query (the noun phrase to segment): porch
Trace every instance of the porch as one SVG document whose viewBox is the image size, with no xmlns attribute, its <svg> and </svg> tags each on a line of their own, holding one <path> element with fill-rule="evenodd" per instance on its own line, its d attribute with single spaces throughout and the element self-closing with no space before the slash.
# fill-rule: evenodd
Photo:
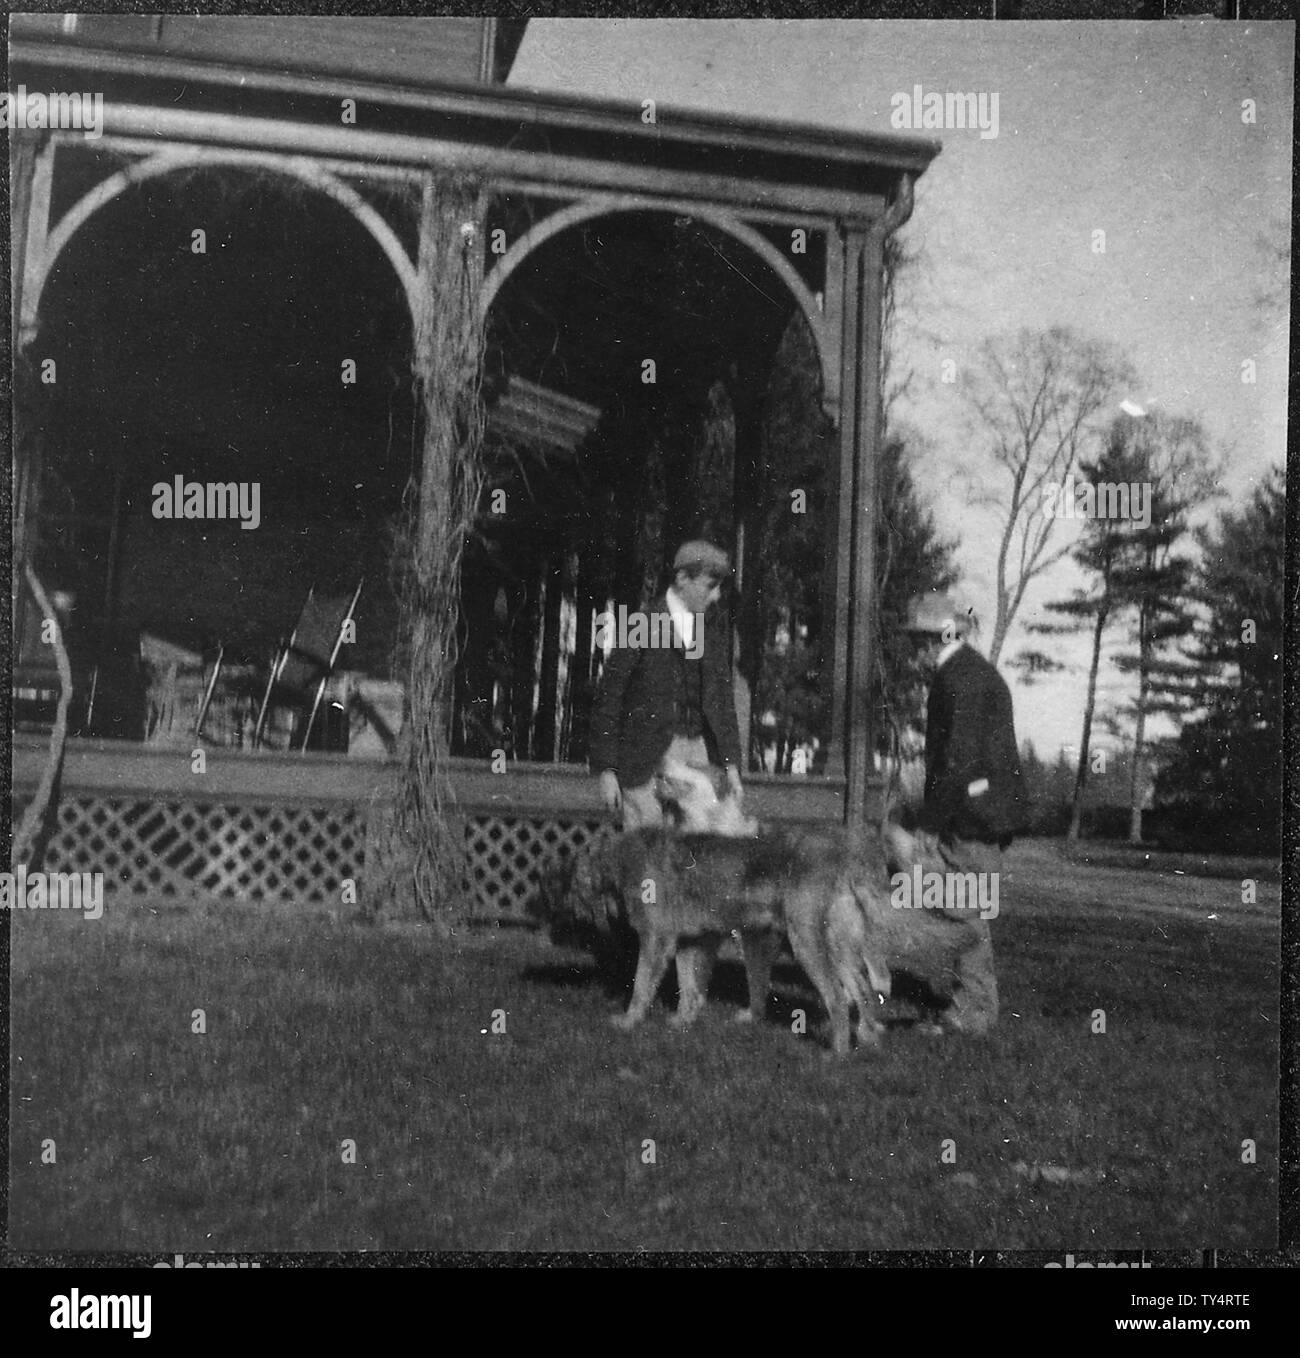
<svg viewBox="0 0 1300 1358">
<path fill-rule="evenodd" d="M 488 432 L 483 523 L 464 560 L 458 609 L 463 631 L 452 699 L 452 764 L 477 911 L 517 916 L 550 859 L 579 847 L 608 824 L 584 766 L 586 723 L 603 658 L 589 624 L 601 610 L 651 598 L 677 541 L 704 526 L 733 554 L 741 587 L 733 619 L 738 686 L 752 704 L 746 780 L 752 809 L 764 820 L 865 820 L 874 813 L 872 687 L 882 268 L 886 238 L 911 214 L 914 183 L 938 149 L 936 143 L 575 100 L 405 75 L 401 85 L 346 66 L 339 46 L 308 72 L 259 56 L 251 27 L 224 49 L 217 30 L 101 17 L 75 26 L 15 20 L 11 77 L 33 89 L 104 89 L 102 138 L 59 129 L 11 136 L 19 413 L 15 420 L 15 563 L 33 562 L 53 593 L 76 602 L 66 630 L 81 683 L 45 864 L 52 870 L 104 871 L 109 890 L 325 901 L 362 878 L 367 840 L 390 794 L 394 767 L 378 759 L 240 749 L 245 716 L 214 721 L 201 775 L 191 770 L 191 743 L 144 745 L 157 703 L 135 669 L 143 644 L 257 666 L 311 585 L 345 591 L 364 578 L 355 642 L 339 665 L 377 686 L 402 682 L 391 657 L 399 609 L 386 580 L 388 532 L 408 490 L 413 322 L 429 279 L 414 207 L 467 175 L 486 190 L 486 208 L 461 228 L 488 339 L 483 394 Z M 259 488 L 258 523 L 192 524 L 148 512 L 153 485 L 178 478 Z M 30 616 L 15 578 L 16 656 L 40 678 L 45 619 Z M 14 746 L 15 801 L 36 787 L 45 740 L 21 731 Z M 320 738 L 347 749 L 349 731 Z"/>
</svg>

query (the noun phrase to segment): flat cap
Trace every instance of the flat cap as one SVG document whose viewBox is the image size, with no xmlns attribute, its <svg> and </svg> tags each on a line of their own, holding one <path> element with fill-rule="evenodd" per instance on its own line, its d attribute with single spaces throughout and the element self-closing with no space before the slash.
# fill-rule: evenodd
<svg viewBox="0 0 1300 1358">
<path fill-rule="evenodd" d="M 929 591 L 913 598 L 909 604 L 904 625 L 905 632 L 932 635 L 966 636 L 974 629 L 976 621 L 973 607 L 955 594 L 936 591 Z"/>
<path fill-rule="evenodd" d="M 679 548 L 672 563 L 674 571 L 682 569 L 706 571 L 714 574 L 721 578 L 729 576 L 731 572 L 730 562 L 726 553 L 713 544 L 702 540 L 694 540 L 683 543 Z"/>
</svg>

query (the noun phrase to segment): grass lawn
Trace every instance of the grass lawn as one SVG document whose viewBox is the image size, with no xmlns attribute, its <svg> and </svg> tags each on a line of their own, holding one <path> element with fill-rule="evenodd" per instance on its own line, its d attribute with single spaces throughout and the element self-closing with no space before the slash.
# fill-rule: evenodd
<svg viewBox="0 0 1300 1358">
<path fill-rule="evenodd" d="M 815 1008 L 815 993 L 791 963 L 777 969 L 771 1023 L 746 1029 L 729 1021 L 745 985 L 738 964 L 720 965 L 709 1013 L 687 1034 L 668 1029 L 663 1005 L 631 1036 L 606 1024 L 623 1000 L 585 957 L 519 929 L 472 935 L 450 946 L 414 924 L 369 927 L 319 911 L 108 903 L 100 921 L 45 911 L 12 915 L 10 1247 L 20 1250 L 198 1251 L 373 1249 L 1114 1249 L 1267 1248 L 1276 1242 L 1279 887 L 1261 883 L 1259 903 L 1242 906 L 1240 880 L 1070 863 L 1055 845 L 1030 841 L 1010 851 L 995 931 L 1003 1020 L 988 1040 L 926 1038 L 900 1020 L 879 1053 L 827 1061 L 817 1038 L 789 1032 L 791 1007 Z M 44 1139 L 56 1142 L 56 1164 L 41 1164 Z M 1241 1163 L 1245 1139 L 1256 1142 L 1257 1164 Z M 1105 1010 L 1106 1034 L 1092 1033 L 1093 1010 Z M 491 1033 L 496 1009 L 506 1011 L 506 1034 Z M 206 1033 L 194 1034 L 193 1010 L 205 1010 Z M 356 1141 L 355 1163 L 344 1163 L 343 1141 Z M 956 1163 L 943 1163 L 944 1140 L 955 1142 Z"/>
</svg>

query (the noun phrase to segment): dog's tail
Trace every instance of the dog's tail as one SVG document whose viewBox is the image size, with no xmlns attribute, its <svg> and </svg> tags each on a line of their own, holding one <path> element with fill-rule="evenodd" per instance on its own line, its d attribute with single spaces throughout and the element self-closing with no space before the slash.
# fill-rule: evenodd
<svg viewBox="0 0 1300 1358">
<path fill-rule="evenodd" d="M 835 972 L 847 996 L 863 1013 L 875 1007 L 877 995 L 887 1000 L 891 992 L 891 976 L 882 948 L 873 944 L 870 922 L 849 882 L 841 882 L 834 893 L 828 916 L 828 944 Z"/>
</svg>

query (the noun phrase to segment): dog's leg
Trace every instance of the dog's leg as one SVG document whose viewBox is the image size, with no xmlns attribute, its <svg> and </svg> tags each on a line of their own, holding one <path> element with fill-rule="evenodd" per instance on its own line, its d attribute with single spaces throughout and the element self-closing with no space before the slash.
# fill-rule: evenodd
<svg viewBox="0 0 1300 1358">
<path fill-rule="evenodd" d="M 765 1019 L 770 990 L 771 969 L 780 943 L 780 936 L 776 930 L 741 930 L 742 952 L 746 971 L 748 992 L 748 1008 L 737 1012 L 736 1019 L 741 1022 L 748 1022 Z"/>
<path fill-rule="evenodd" d="M 856 956 L 837 956 L 834 964 L 837 977 L 846 1005 L 856 1005 L 858 1016 L 856 1028 L 857 1040 L 860 1048 L 874 1048 L 880 1045 L 885 1029 L 876 1013 L 882 997 L 889 994 L 890 978 L 887 970 L 883 970 L 883 988 L 881 984 L 881 962 L 867 963 L 868 983 L 863 984 L 863 963 Z"/>
<path fill-rule="evenodd" d="M 656 994 L 677 946 L 675 935 L 652 932 L 642 937 L 632 998 L 627 1011 L 610 1019 L 613 1026 L 626 1031 L 643 1020 Z"/>
<path fill-rule="evenodd" d="M 706 1007 L 708 990 L 721 939 L 707 937 L 687 947 L 678 948 L 676 960 L 679 988 L 678 1011 L 668 1019 L 671 1026 L 684 1027 L 693 1022 Z"/>
<path fill-rule="evenodd" d="M 873 1002 L 877 1002 L 875 996 L 870 994 L 859 994 L 857 998 L 858 1012 L 858 1021 L 856 1029 L 857 1040 L 860 1048 L 872 1048 L 880 1046 L 885 1032 L 885 1027 L 876 1014 Z"/>
<path fill-rule="evenodd" d="M 850 1049 L 850 1031 L 848 1002 L 829 956 L 822 903 L 818 898 L 825 887 L 802 887 L 790 895 L 786 902 L 786 922 L 792 949 L 796 958 L 818 991 L 829 1018 L 832 1050 L 837 1055 L 846 1055 Z"/>
<path fill-rule="evenodd" d="M 987 921 L 978 921 L 978 943 L 961 955 L 956 967 L 958 983 L 952 1006 L 944 1018 L 948 1026 L 969 1035 L 984 1035 L 996 1024 L 998 1013 L 998 994 L 992 946 Z"/>
<path fill-rule="evenodd" d="M 858 1012 L 857 1036 L 860 1047 L 877 1047 L 885 1030 L 876 1013 L 880 996 L 889 997 L 892 979 L 885 959 L 873 945 L 867 923 L 854 890 L 843 882 L 837 890 L 828 912 L 827 925 L 827 947 L 847 1004 L 856 1004 Z"/>
<path fill-rule="evenodd" d="M 720 940 L 708 939 L 680 947 L 677 953 L 676 963 L 679 989 L 679 1014 L 684 1015 L 683 1022 L 689 1022 L 703 1010 L 707 1001 L 707 997 Z"/>
</svg>

